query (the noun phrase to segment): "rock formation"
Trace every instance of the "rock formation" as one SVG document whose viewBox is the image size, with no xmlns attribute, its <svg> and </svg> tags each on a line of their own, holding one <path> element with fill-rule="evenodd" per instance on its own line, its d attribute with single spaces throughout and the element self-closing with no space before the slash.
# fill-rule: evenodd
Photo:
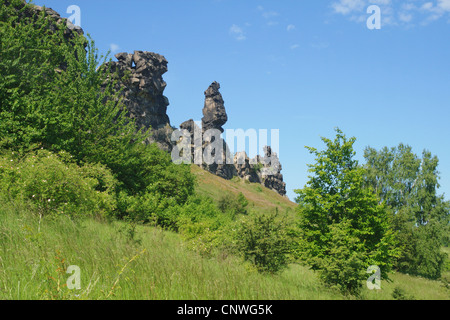
<svg viewBox="0 0 450 320">
<path fill-rule="evenodd" d="M 218 135 L 224 132 L 223 125 L 227 122 L 228 118 L 221 93 L 219 92 L 220 84 L 214 81 L 205 92 L 205 99 L 203 111 L 202 125 L 203 141 L 203 152 L 208 146 L 212 148 L 211 154 L 215 159 L 214 163 L 210 164 L 203 163 L 203 168 L 212 173 L 228 180 L 233 178 L 236 174 L 236 170 L 232 162 L 231 154 L 225 141 Z M 207 132 L 209 130 L 214 135 L 209 139 Z M 212 146 L 218 147 L 213 149 Z"/>
<path fill-rule="evenodd" d="M 250 160 L 245 151 L 237 152 L 234 157 L 234 165 L 236 169 L 238 176 L 252 183 L 261 183 L 262 180 L 259 174 L 259 167 L 256 165 L 250 164 Z"/>
<path fill-rule="evenodd" d="M 143 51 L 134 51 L 134 53 L 119 53 L 115 55 L 118 61 L 109 62 L 105 65 L 110 67 L 113 75 L 116 71 L 118 76 L 115 90 L 122 90 L 123 103 L 127 108 L 128 116 L 134 120 L 138 128 L 148 129 L 151 128 L 152 136 L 149 142 L 156 142 L 163 150 L 170 151 L 172 147 L 170 136 L 173 130 L 170 125 L 170 121 L 167 112 L 168 100 L 163 94 L 166 84 L 162 77 L 163 74 L 167 72 L 167 60 L 161 55 L 155 53 Z"/>
<path fill-rule="evenodd" d="M 180 130 L 184 130 L 188 131 L 191 139 L 191 143 L 190 154 L 193 163 L 198 164 L 202 164 L 203 154 L 202 134 L 202 130 L 191 118 L 190 120 L 183 122 L 180 126 Z"/>
<path fill-rule="evenodd" d="M 219 135 L 224 132 L 223 125 L 227 122 L 228 118 L 225 108 L 223 97 L 219 91 L 220 87 L 219 83 L 213 82 L 205 92 L 205 100 L 201 128 L 191 119 L 181 124 L 179 129 L 188 131 L 191 138 L 191 154 L 195 164 L 200 164 L 206 170 L 216 175 L 229 180 L 236 176 L 253 183 L 260 183 L 282 195 L 286 195 L 286 185 L 283 181 L 283 177 L 281 173 L 281 166 L 277 154 L 273 153 L 271 148 L 266 146 L 264 149 L 264 157 L 258 156 L 251 162 L 245 152 L 237 152 L 232 160 L 231 153 L 227 144 Z M 211 147 L 212 153 L 216 160 L 214 163 L 209 164 L 205 163 L 203 156 L 205 151 L 211 145 L 221 148 L 221 152 L 216 154 L 217 150 Z M 216 136 L 209 140 L 206 134 L 211 129 L 216 130 Z"/>
<path fill-rule="evenodd" d="M 221 127 L 228 121 L 228 117 L 224 105 L 224 101 L 220 92 L 219 93 L 220 84 L 214 81 L 205 92 L 205 99 L 203 111 L 202 126 L 203 131 L 211 129 L 217 129 L 222 132 L 225 130 Z"/>
<path fill-rule="evenodd" d="M 238 152 L 233 158 L 227 144 L 219 135 L 224 132 L 223 126 L 228 119 L 220 89 L 220 83 L 213 82 L 205 92 L 205 97 L 201 129 L 192 119 L 180 124 L 180 128 L 188 131 L 191 137 L 191 146 L 190 151 L 194 161 L 210 172 L 223 178 L 230 179 L 237 176 L 251 182 L 260 183 L 282 195 L 286 195 L 286 185 L 283 181 L 280 162 L 277 155 L 273 153 L 270 147 L 265 147 L 265 153 L 263 157 L 258 156 L 251 162 L 245 152 Z M 148 142 L 158 144 L 160 148 L 170 152 L 175 142 L 171 142 L 171 136 L 174 129 L 170 125 L 170 120 L 167 114 L 168 100 L 163 94 L 166 84 L 162 77 L 167 71 L 167 60 L 161 55 L 155 53 L 143 51 L 134 51 L 134 53 L 119 53 L 114 56 L 118 59 L 106 64 L 101 68 L 110 67 L 111 73 L 108 81 L 115 80 L 115 90 L 120 91 L 122 100 L 127 110 L 127 115 L 134 120 L 139 129 L 151 129 L 152 134 Z M 61 16 L 55 10 L 34 5 L 27 5 L 24 0 L 15 6 L 19 18 L 30 19 L 31 23 L 37 20 L 38 15 L 44 11 L 50 22 L 47 29 L 51 32 L 56 32 L 59 24 L 65 24 L 64 39 L 69 41 L 84 33 L 82 29 Z M 205 163 L 203 156 L 205 150 L 211 149 L 214 145 L 212 154 L 216 161 L 209 164 Z M 205 133 L 211 129 L 217 133 L 211 139 L 205 138 Z M 10 4 L 11 0 L 4 0 L 6 5 Z M 65 69 L 64 62 L 60 69 Z"/>
<path fill-rule="evenodd" d="M 268 188 L 276 191 L 280 194 L 284 196 L 286 195 L 286 184 L 283 180 L 283 177 L 281 173 L 282 167 L 277 154 L 273 152 L 270 146 L 266 146 L 264 149 L 265 154 L 264 158 L 261 163 L 263 163 L 263 167 L 260 172 L 260 175 L 263 185 Z"/>
</svg>

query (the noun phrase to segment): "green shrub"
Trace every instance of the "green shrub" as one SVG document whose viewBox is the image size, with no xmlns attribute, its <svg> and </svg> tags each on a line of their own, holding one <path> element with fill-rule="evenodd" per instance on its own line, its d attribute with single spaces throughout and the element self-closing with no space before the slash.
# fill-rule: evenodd
<svg viewBox="0 0 450 320">
<path fill-rule="evenodd" d="M 439 279 L 445 269 L 445 265 L 446 253 L 441 251 L 440 232 L 442 232 L 440 226 L 433 221 L 424 226 L 417 226 L 410 222 L 401 221 L 402 211 L 394 217 L 395 225 L 399 230 L 399 237 L 402 249 L 402 254 L 397 263 L 397 267 L 398 271 L 409 274 L 420 276 L 431 279 Z"/>
<path fill-rule="evenodd" d="M 289 261 L 289 255 L 291 251 L 292 238 L 289 233 L 289 223 L 286 216 L 281 216 L 277 211 L 269 214 L 253 213 L 243 218 L 235 233 L 236 241 L 237 251 L 241 253 L 244 259 L 253 263 L 260 272 L 275 273 L 285 268 Z"/>
<path fill-rule="evenodd" d="M 260 173 L 264 166 L 262 162 L 261 164 L 260 162 L 252 166 L 252 170 L 256 173 Z"/>
<path fill-rule="evenodd" d="M 114 193 L 116 186 L 116 181 L 109 170 L 101 165 L 94 165 L 88 164 L 81 167 L 73 163 L 63 161 L 71 156 L 64 152 L 55 154 L 46 150 L 40 150 L 36 152 L 28 153 L 22 158 L 16 153 L 3 154 L 0 158 L 0 184 L 3 195 L 12 199 L 30 203 L 37 208 L 41 214 L 66 214 L 76 216 L 112 214 L 116 207 Z"/>
<path fill-rule="evenodd" d="M 392 293 L 392 298 L 395 300 L 415 300 L 414 296 L 406 294 L 406 292 L 403 288 L 396 286 L 398 287 L 395 287 Z"/>
<path fill-rule="evenodd" d="M 237 196 L 231 193 L 227 193 L 220 198 L 218 202 L 218 207 L 221 212 L 230 214 L 234 218 L 240 214 L 247 214 L 247 210 L 248 202 L 244 195 L 240 192 Z"/>
<path fill-rule="evenodd" d="M 224 237 L 230 237 L 230 235 L 225 235 L 223 231 L 225 227 L 232 223 L 232 218 L 228 215 L 221 212 L 211 198 L 199 196 L 192 196 L 184 206 L 180 206 L 169 208 L 165 214 L 173 219 L 176 219 L 176 228 L 187 242 L 188 246 L 193 250 L 205 256 L 209 256 L 224 243 Z"/>
</svg>

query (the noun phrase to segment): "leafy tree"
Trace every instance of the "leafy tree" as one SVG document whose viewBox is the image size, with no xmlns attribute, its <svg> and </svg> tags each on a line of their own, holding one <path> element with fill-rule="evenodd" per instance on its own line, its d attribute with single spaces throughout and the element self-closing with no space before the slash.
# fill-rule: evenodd
<svg viewBox="0 0 450 320">
<path fill-rule="evenodd" d="M 444 200 L 443 196 L 438 194 L 439 182 L 439 173 L 437 169 L 439 162 L 438 158 L 425 150 L 420 157 L 413 153 L 411 147 L 400 143 L 398 147 L 390 148 L 385 147 L 379 151 L 369 147 L 365 149 L 366 169 L 366 183 L 372 187 L 381 200 L 389 209 L 393 218 L 394 227 L 398 234 L 402 253 L 396 264 L 397 270 L 404 272 L 424 276 L 430 278 L 439 278 L 444 267 L 445 255 L 441 250 L 442 245 L 448 243 L 450 202 Z"/>
<path fill-rule="evenodd" d="M 119 216 L 130 215 L 149 217 L 156 210 L 169 207 L 173 202 L 183 204 L 194 191 L 194 178 L 190 173 L 189 166 L 172 164 L 170 156 L 153 145 L 145 145 L 149 133 L 138 130 L 132 120 L 126 116 L 125 107 L 119 99 L 119 92 L 114 92 L 114 81 L 109 69 L 102 67 L 107 58 L 99 56 L 93 40 L 88 41 L 84 36 L 74 33 L 72 37 L 66 37 L 66 25 L 56 23 L 46 16 L 45 9 L 38 15 L 31 16 L 29 6 L 18 0 L 12 0 L 0 7 L 0 122 L 0 148 L 23 153 L 41 147 L 56 152 L 65 151 L 72 155 L 78 164 L 89 163 L 101 163 L 107 166 L 118 180 L 117 188 Z"/>
<path fill-rule="evenodd" d="M 360 287 L 360 281 L 367 278 L 366 271 L 369 266 L 376 265 L 380 267 L 384 278 L 391 269 L 392 260 L 395 255 L 395 239 L 390 227 L 389 217 L 383 205 L 379 204 L 376 195 L 369 189 L 364 187 L 365 170 L 354 159 L 355 153 L 353 149 L 355 138 L 347 139 L 341 130 L 336 129 L 336 137 L 334 141 L 326 138 L 321 139 L 326 145 L 326 150 L 320 151 L 314 148 L 307 147 L 310 152 L 316 156 L 316 164 L 309 165 L 312 175 L 304 189 L 296 190 L 298 196 L 297 201 L 301 204 L 298 208 L 300 217 L 299 228 L 301 232 L 300 246 L 300 256 L 310 265 L 313 270 L 318 270 L 321 277 L 326 283 L 337 286 L 344 292 L 357 293 Z"/>
<path fill-rule="evenodd" d="M 115 98 L 111 85 L 102 91 L 100 86 L 105 82 L 107 74 L 96 70 L 100 62 L 93 40 L 88 42 L 84 36 L 74 33 L 74 38 L 65 39 L 65 25 L 56 23 L 47 17 L 44 10 L 37 16 L 29 16 L 31 11 L 28 4 L 20 10 L 22 1 L 13 0 L 12 4 L 0 7 L 0 70 L 3 80 L 0 85 L 0 133 L 3 147 L 19 151 L 33 148 L 37 144 L 56 151 L 65 150 L 75 157 L 78 161 L 95 160 L 100 157 L 107 158 L 113 150 L 117 150 L 115 156 L 124 153 L 132 141 L 143 140 L 136 131 L 134 124 L 123 116 L 117 103 L 110 101 L 105 103 L 106 98 Z"/>
</svg>

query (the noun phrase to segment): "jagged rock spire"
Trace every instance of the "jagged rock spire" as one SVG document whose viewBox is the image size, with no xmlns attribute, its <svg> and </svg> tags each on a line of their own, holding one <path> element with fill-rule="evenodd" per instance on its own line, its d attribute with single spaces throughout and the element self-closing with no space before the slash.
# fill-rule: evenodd
<svg viewBox="0 0 450 320">
<path fill-rule="evenodd" d="M 221 127 L 227 122 L 228 118 L 224 105 L 224 101 L 220 92 L 219 93 L 220 85 L 218 82 L 213 82 L 205 92 L 205 101 L 203 110 L 202 127 L 203 131 L 211 129 L 217 129 L 222 132 L 225 130 Z"/>
</svg>

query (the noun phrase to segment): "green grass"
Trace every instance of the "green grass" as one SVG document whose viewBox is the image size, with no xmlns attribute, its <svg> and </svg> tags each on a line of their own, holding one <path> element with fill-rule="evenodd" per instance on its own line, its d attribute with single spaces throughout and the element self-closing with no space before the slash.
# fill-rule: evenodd
<svg viewBox="0 0 450 320">
<path fill-rule="evenodd" d="M 206 259 L 187 249 L 178 235 L 147 226 L 138 226 L 133 240 L 129 236 L 127 224 L 119 222 L 104 222 L 91 219 L 75 222 L 65 217 L 39 219 L 38 215 L 33 215 L 25 208 L 18 208 L 3 204 L 0 210 L 0 299 L 213 299 L 341 299 L 339 294 L 321 286 L 310 271 L 300 266 L 294 266 L 279 276 L 261 275 L 252 268 L 233 257 Z M 69 275 L 65 271 L 69 265 L 78 265 L 81 270 L 81 290 L 69 290 L 64 286 Z"/>
<path fill-rule="evenodd" d="M 41 218 L 25 207 L 17 207 L 3 202 L 0 211 L 0 299 L 103 299 L 156 299 L 169 300 L 192 299 L 232 300 L 237 299 L 297 300 L 310 299 L 348 299 L 337 292 L 323 286 L 312 271 L 303 266 L 292 265 L 280 275 L 263 275 L 258 273 L 249 265 L 233 257 L 204 258 L 187 249 L 177 234 L 146 226 L 138 226 L 133 234 L 131 226 L 123 222 L 111 222 L 86 219 L 75 222 L 66 217 Z M 399 274 L 394 274 L 392 283 L 382 282 L 382 290 L 375 292 L 363 289 L 363 299 L 391 299 L 393 289 L 398 285 L 417 299 L 449 299 L 449 290 L 443 288 L 439 281 L 431 281 Z M 64 272 L 70 264 L 81 268 L 81 290 L 69 290 L 65 285 L 69 275 Z"/>
<path fill-rule="evenodd" d="M 226 180 L 208 172 L 195 165 L 191 165 L 191 171 L 197 178 L 198 184 L 196 189 L 199 194 L 206 195 L 217 201 L 226 193 L 243 194 L 249 202 L 249 207 L 262 212 L 274 211 L 276 207 L 282 212 L 288 211 L 293 212 L 297 205 L 286 197 L 279 195 L 276 191 L 266 188 L 260 184 L 250 183 L 236 177 L 231 180 Z"/>
</svg>

